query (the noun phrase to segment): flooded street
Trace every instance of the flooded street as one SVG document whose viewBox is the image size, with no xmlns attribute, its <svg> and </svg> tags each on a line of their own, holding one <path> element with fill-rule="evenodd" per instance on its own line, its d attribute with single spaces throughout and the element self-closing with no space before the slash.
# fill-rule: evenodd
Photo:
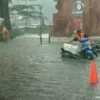
<svg viewBox="0 0 100 100">
<path fill-rule="evenodd" d="M 30 38 L 18 38 L 5 44 L 4 43 L 0 43 L 0 94 L 0 100 L 100 100 L 100 83 L 95 86 L 90 86 L 89 84 L 90 66 L 90 62 L 88 61 L 84 61 L 72 59 L 62 59 L 60 53 L 60 48 L 62 47 L 62 43 L 54 43 L 48 44 L 47 42 L 49 41 L 44 41 L 42 46 L 40 44 L 38 39 Z M 98 74 L 99 76 L 99 81 L 100 79 L 100 60 L 99 57 L 96 61 Z"/>
</svg>

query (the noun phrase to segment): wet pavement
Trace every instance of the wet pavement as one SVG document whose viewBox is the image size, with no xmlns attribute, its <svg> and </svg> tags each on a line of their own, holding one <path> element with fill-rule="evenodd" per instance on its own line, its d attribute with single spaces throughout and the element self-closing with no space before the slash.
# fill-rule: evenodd
<svg viewBox="0 0 100 100">
<path fill-rule="evenodd" d="M 71 59 L 62 59 L 60 53 L 60 48 L 62 47 L 62 43 L 54 43 L 48 44 L 46 39 L 41 46 L 38 39 L 28 38 L 18 38 L 11 41 L 13 42 L 9 41 L 8 43 L 4 44 L 5 43 L 0 43 L 0 94 L 0 100 L 100 100 L 100 83 L 94 86 L 89 85 L 88 79 L 89 81 L 90 67 L 90 62 L 88 61 L 82 61 Z M 100 77 L 100 58 L 96 60 L 99 79 Z"/>
</svg>

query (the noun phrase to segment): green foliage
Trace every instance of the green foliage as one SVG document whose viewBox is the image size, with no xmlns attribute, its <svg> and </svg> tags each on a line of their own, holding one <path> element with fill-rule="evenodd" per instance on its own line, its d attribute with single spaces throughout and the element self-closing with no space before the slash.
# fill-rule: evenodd
<svg viewBox="0 0 100 100">
<path fill-rule="evenodd" d="M 30 18 L 39 19 L 40 18 L 40 14 L 43 18 L 43 13 L 40 13 L 40 10 L 38 4 L 37 6 L 31 5 L 26 6 L 28 5 L 13 5 L 10 9 L 11 14 L 13 11 L 17 11 L 17 14 L 23 17 L 24 18 L 25 17 Z M 37 8 L 39 9 L 36 9 Z"/>
<path fill-rule="evenodd" d="M 25 9 L 29 9 L 34 10 L 35 9 L 34 6 L 30 5 L 26 6 L 28 5 L 23 5 L 17 4 L 19 5 L 13 5 L 11 9 L 12 11 L 16 10 L 17 12 L 22 11 Z"/>
</svg>

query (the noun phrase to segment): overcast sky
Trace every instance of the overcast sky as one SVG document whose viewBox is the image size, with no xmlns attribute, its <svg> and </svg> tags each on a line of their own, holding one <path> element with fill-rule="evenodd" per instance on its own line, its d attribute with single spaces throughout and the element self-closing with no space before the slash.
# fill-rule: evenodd
<svg viewBox="0 0 100 100">
<path fill-rule="evenodd" d="M 38 1 L 32 3 L 34 3 L 38 4 L 36 3 L 43 5 L 43 10 L 44 16 L 46 16 L 51 23 L 53 19 L 53 13 L 57 12 L 56 11 L 55 6 L 56 4 L 57 3 L 52 0 L 37 0 Z M 14 4 L 18 4 L 19 2 L 18 1 L 20 0 L 12 0 L 13 5 Z M 23 1 L 24 0 L 22 0 L 22 1 Z"/>
<path fill-rule="evenodd" d="M 55 6 L 56 4 L 57 3 L 52 0 L 39 0 L 37 1 L 40 5 L 41 4 L 44 6 L 43 11 L 44 15 L 47 16 L 50 21 L 52 21 L 52 19 L 53 15 L 51 15 L 55 12 L 56 12 Z"/>
</svg>

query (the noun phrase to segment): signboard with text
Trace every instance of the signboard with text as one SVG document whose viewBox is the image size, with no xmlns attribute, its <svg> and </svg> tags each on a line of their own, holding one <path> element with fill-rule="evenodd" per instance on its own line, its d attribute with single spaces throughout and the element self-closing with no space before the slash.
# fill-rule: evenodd
<svg viewBox="0 0 100 100">
<path fill-rule="evenodd" d="M 72 14 L 74 18 L 81 18 L 83 14 L 84 8 L 84 4 L 80 1 L 82 0 L 77 0 L 77 1 L 74 5 L 73 9 Z"/>
</svg>

